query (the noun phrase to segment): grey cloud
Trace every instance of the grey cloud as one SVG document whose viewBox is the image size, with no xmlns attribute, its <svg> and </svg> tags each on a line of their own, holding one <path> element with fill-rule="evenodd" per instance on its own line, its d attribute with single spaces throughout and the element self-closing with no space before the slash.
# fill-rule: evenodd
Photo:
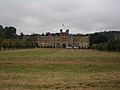
<svg viewBox="0 0 120 90">
<path fill-rule="evenodd" d="M 11 25 L 17 27 L 18 31 L 18 33 L 22 32 L 30 34 L 34 32 L 40 33 L 45 32 L 58 32 L 61 27 L 61 24 L 65 23 L 65 28 L 69 28 L 70 29 L 72 33 L 86 33 L 98 31 L 111 30 L 120 30 L 120 17 L 119 19 L 120 13 L 120 0 L 0 0 L 0 24 L 7 26 Z"/>
</svg>

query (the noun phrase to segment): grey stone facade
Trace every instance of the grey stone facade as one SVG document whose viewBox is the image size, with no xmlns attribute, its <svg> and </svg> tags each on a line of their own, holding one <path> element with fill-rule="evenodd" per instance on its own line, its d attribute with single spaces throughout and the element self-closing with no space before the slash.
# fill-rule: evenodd
<svg viewBox="0 0 120 90">
<path fill-rule="evenodd" d="M 60 28 L 60 33 L 53 35 L 50 34 L 46 36 L 45 35 L 43 36 L 38 36 L 34 37 L 33 41 L 40 47 L 43 48 L 89 48 L 89 36 L 74 35 L 70 34 L 69 35 L 69 31 L 67 28 L 66 32 L 63 32 L 62 28 L 61 30 Z"/>
</svg>

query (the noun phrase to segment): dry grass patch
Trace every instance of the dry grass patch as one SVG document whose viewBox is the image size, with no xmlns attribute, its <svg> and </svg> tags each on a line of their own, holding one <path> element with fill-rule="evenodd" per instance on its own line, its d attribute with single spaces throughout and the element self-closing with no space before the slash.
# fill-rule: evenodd
<svg viewBox="0 0 120 90">
<path fill-rule="evenodd" d="M 28 49 L 24 50 L 16 50 L 0 51 L 0 90 L 110 90 L 119 90 L 120 88 L 120 53 L 118 52 L 104 52 L 92 50 L 66 49 Z"/>
<path fill-rule="evenodd" d="M 74 89 L 79 90 L 79 89 L 90 90 L 100 88 L 106 89 L 107 88 L 114 88 L 118 89 L 120 88 L 119 84 L 120 86 L 120 72 L 108 73 L 104 74 L 106 73 L 87 74 L 78 74 L 72 73 L 68 76 L 69 75 L 64 75 L 63 73 L 55 72 L 51 73 L 41 74 L 32 74 L 34 75 L 26 74 L 7 74 L 1 77 L 6 78 L 7 79 L 1 80 L 0 79 L 1 83 L 0 81 L 0 87 L 3 88 L 7 88 L 5 87 L 12 88 L 18 87 L 18 89 L 22 87 L 22 88 L 38 90 L 41 88 L 42 89 L 60 89 L 64 90 L 69 89 L 67 90 L 71 89 L 70 90 Z M 0 75 L 1 76 L 1 73 Z"/>
</svg>

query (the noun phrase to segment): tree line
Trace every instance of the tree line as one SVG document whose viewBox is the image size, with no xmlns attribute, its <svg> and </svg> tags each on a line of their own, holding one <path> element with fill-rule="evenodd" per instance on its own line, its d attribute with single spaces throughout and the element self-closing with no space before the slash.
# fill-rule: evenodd
<svg viewBox="0 0 120 90">
<path fill-rule="evenodd" d="M 28 48 L 34 48 L 35 46 L 33 42 L 29 39 L 24 39 L 22 35 L 24 34 L 18 35 L 16 33 L 16 28 L 14 27 L 9 26 L 11 27 L 5 27 L 4 29 L 2 25 L 0 25 L 0 50 L 3 49 L 13 49 Z"/>
<path fill-rule="evenodd" d="M 12 49 L 27 48 L 33 48 L 37 46 L 32 42 L 33 41 L 29 38 L 28 38 L 23 37 L 28 35 L 24 35 L 22 32 L 20 35 L 18 35 L 16 33 L 17 29 L 15 27 L 11 27 L 13 26 L 3 28 L 2 24 L 1 26 L 0 24 L 0 49 Z M 107 31 L 109 32 L 104 31 L 106 32 L 101 32 L 90 34 L 86 34 L 90 36 L 90 47 L 91 49 L 106 50 L 116 51 L 120 51 L 120 36 L 120 31 Z M 34 35 L 29 35 L 27 36 L 29 37 L 38 35 L 40 34 L 32 34 Z M 115 36 L 118 35 L 119 37 L 119 38 L 116 39 Z M 50 33 L 46 33 L 46 35 L 48 34 Z"/>
<path fill-rule="evenodd" d="M 104 50 L 115 51 L 120 51 L 120 31 L 109 31 L 107 32 L 102 32 L 90 34 L 90 45 L 92 49 Z M 118 38 L 115 38 L 117 34 Z"/>
</svg>

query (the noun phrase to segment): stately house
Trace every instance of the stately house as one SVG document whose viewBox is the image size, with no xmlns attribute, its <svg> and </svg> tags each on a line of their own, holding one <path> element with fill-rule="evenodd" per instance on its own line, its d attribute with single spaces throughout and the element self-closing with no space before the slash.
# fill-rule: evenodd
<svg viewBox="0 0 120 90">
<path fill-rule="evenodd" d="M 39 47 L 44 48 L 87 48 L 85 49 L 89 48 L 89 36 L 83 36 L 79 34 L 73 35 L 74 34 L 69 34 L 69 29 L 65 30 L 67 31 L 65 32 L 64 33 L 62 29 L 60 29 L 60 33 L 52 34 L 49 33 L 48 35 L 40 35 L 32 37 L 31 38 L 34 43 Z"/>
</svg>

